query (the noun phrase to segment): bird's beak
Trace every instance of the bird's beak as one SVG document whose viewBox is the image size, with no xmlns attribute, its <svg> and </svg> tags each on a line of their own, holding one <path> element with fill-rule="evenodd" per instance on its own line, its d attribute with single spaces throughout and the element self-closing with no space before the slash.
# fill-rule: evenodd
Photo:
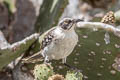
<svg viewBox="0 0 120 80">
<path fill-rule="evenodd" d="M 77 23 L 84 20 L 80 19 L 74 19 L 74 21 L 73 19 L 74 23 Z"/>
</svg>

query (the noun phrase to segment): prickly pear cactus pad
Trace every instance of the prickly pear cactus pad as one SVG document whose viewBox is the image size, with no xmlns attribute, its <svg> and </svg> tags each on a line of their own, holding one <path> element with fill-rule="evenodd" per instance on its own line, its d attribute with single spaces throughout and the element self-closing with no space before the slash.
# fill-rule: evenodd
<svg viewBox="0 0 120 80">
<path fill-rule="evenodd" d="M 64 80 L 82 80 L 83 75 L 79 72 L 72 71 L 68 71 L 66 77 L 66 79 Z"/>
<path fill-rule="evenodd" d="M 36 65 L 34 69 L 34 72 L 35 80 L 48 80 L 49 77 L 53 75 L 53 70 L 51 66 L 49 65 L 43 64 L 39 64 L 41 65 Z"/>
<path fill-rule="evenodd" d="M 120 69 L 119 64 L 120 66 L 120 61 L 116 61 L 116 59 L 117 58 L 119 58 L 120 52 L 120 37 L 115 36 L 112 32 L 108 32 L 108 34 L 105 33 L 107 32 L 102 29 L 97 30 L 89 29 L 78 29 L 77 32 L 79 36 L 79 41 L 76 47 L 73 52 L 70 56 L 68 56 L 67 60 L 67 64 L 72 65 L 75 67 L 76 67 L 81 70 L 82 70 L 82 72 L 84 80 L 120 80 Z M 66 69 L 60 67 L 60 69 L 56 69 L 59 73 L 64 74 Z M 58 65 L 58 63 L 56 63 L 57 65 Z M 117 59 L 118 60 L 120 60 L 120 59 Z M 60 65 L 58 66 L 59 67 Z"/>
</svg>

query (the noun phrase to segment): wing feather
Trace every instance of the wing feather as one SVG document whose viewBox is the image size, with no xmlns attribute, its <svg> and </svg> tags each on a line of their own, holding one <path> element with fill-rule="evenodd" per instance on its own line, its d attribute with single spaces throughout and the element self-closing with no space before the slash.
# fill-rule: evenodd
<svg viewBox="0 0 120 80">
<path fill-rule="evenodd" d="M 43 49 L 45 48 L 43 47 L 45 47 L 51 43 L 55 36 L 53 32 L 56 28 L 57 27 L 54 27 L 52 28 L 42 35 L 39 39 L 40 44 L 41 44 L 40 48 Z"/>
<path fill-rule="evenodd" d="M 48 31 L 44 33 L 39 37 L 39 41 L 41 46 L 41 49 L 38 53 L 34 54 L 33 55 L 26 58 L 22 59 L 23 63 L 33 63 L 38 62 L 42 60 L 40 57 L 42 56 L 40 55 L 42 51 L 42 49 L 51 43 L 54 37 L 53 32 L 54 29 L 55 31 L 56 27 L 54 27 L 48 30 Z"/>
</svg>

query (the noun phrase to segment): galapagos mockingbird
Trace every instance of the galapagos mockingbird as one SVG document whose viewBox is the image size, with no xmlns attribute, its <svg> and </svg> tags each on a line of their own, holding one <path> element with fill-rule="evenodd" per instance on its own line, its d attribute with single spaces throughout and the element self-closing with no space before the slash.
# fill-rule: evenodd
<svg viewBox="0 0 120 80">
<path fill-rule="evenodd" d="M 49 60 L 53 60 L 51 59 L 57 60 L 62 59 L 62 62 L 65 63 L 66 63 L 66 59 L 68 55 L 69 56 L 70 55 L 77 44 L 78 40 L 78 36 L 75 31 L 75 27 L 78 22 L 82 21 L 84 20 L 78 19 L 65 18 L 59 22 L 58 26 L 57 26 L 53 28 L 52 28 L 46 32 L 44 33 L 44 37 L 41 39 L 40 37 L 39 42 L 41 43 L 41 47 L 39 48 L 41 48 L 40 52 L 29 57 L 24 60 L 28 60 L 32 58 L 32 59 L 37 56 L 41 54 L 43 54 L 41 55 L 45 58 L 44 60 L 45 62 Z"/>
</svg>

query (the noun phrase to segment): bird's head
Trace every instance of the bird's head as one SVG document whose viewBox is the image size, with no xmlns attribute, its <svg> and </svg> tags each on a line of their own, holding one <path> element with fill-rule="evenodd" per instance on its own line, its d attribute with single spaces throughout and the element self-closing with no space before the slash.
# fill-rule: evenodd
<svg viewBox="0 0 120 80">
<path fill-rule="evenodd" d="M 75 24 L 81 21 L 84 21 L 80 19 L 73 19 L 69 18 L 65 18 L 61 21 L 60 22 L 58 25 L 60 27 L 65 30 L 69 30 L 75 26 Z"/>
</svg>

